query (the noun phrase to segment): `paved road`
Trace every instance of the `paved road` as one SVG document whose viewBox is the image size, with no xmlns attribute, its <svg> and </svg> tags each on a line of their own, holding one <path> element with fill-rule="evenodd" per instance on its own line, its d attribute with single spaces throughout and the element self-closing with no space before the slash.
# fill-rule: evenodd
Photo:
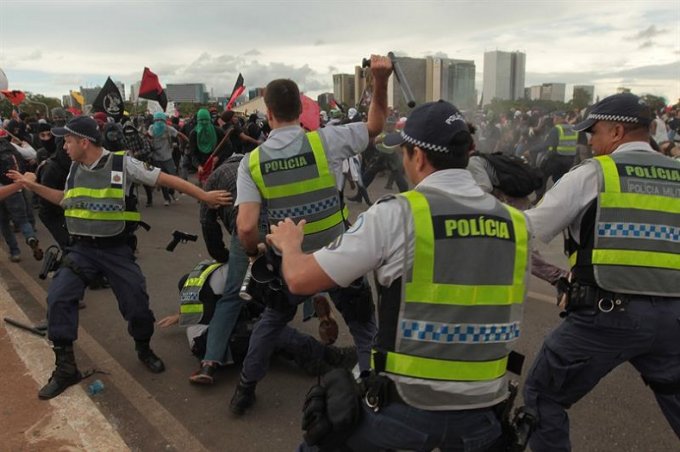
<svg viewBox="0 0 680 452">
<path fill-rule="evenodd" d="M 104 391 L 93 397 L 104 414 L 116 427 L 133 450 L 221 450 L 284 451 L 293 450 L 300 440 L 301 400 L 315 380 L 284 360 L 275 361 L 267 378 L 258 385 L 258 400 L 253 410 L 241 418 L 230 416 L 227 406 L 238 378 L 238 370 L 232 366 L 218 372 L 216 384 L 211 387 L 198 387 L 189 384 L 187 376 L 197 368 L 197 362 L 189 352 L 184 331 L 180 328 L 157 330 L 151 345 L 166 363 L 167 371 L 159 375 L 149 374 L 137 360 L 124 322 L 118 313 L 115 300 L 110 290 L 88 291 L 86 298 L 87 308 L 80 312 L 80 332 L 77 357 L 81 368 L 96 367 L 111 373 L 101 377 L 106 386 Z M 646 388 L 632 367 L 624 365 L 612 372 L 594 391 L 571 410 L 574 451 L 669 451 L 678 449 L 678 442 L 654 401 L 651 391 Z M 145 273 L 152 306 L 157 318 L 174 313 L 178 303 L 177 280 L 207 254 L 201 241 L 179 245 L 174 253 L 164 251 L 172 230 L 177 229 L 199 234 L 198 203 L 183 195 L 178 202 L 169 207 L 142 208 L 143 218 L 153 226 L 150 232 L 139 231 L 139 263 Z M 529 299 L 526 304 L 523 334 L 516 348 L 527 356 L 526 371 L 547 332 L 559 322 L 558 311 L 552 303 L 553 291 L 550 286 L 534 278 L 531 282 Z M 44 301 L 48 282 L 38 280 L 39 264 L 30 260 L 27 248 L 22 264 L 9 264 L 6 257 L 0 258 L 0 274 L 7 283 L 9 290 L 29 317 L 38 322 L 44 315 Z M 540 247 L 549 260 L 564 265 L 565 260 L 561 254 L 561 239 Z M 374 198 L 384 193 L 385 178 L 377 178 L 370 190 Z M 314 320 L 303 324 L 299 316 L 294 325 L 314 335 L 317 324 Z M 340 345 L 350 345 L 351 339 L 343 326 L 339 341 Z M 350 202 L 350 210 L 354 216 L 366 207 Z M 44 227 L 40 227 L 39 235 L 43 244 L 49 243 Z"/>
</svg>

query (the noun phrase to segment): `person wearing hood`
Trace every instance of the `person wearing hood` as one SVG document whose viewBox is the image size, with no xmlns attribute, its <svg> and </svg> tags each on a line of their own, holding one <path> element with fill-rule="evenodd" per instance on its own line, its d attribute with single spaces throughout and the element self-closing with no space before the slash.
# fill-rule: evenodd
<svg viewBox="0 0 680 452">
<path fill-rule="evenodd" d="M 233 152 L 231 145 L 223 130 L 215 126 L 207 109 L 200 109 L 196 116 L 196 125 L 190 134 L 189 141 L 189 150 L 193 166 L 202 172 L 203 166 L 211 155 L 215 152 L 226 152 L 221 160 L 230 156 Z"/>
<path fill-rule="evenodd" d="M 72 163 L 63 146 L 63 137 L 58 137 L 61 143 L 49 157 L 40 164 L 36 172 L 37 181 L 41 184 L 54 189 L 63 189 Z M 69 234 L 66 228 L 63 208 L 50 202 L 43 198 L 38 196 L 38 216 L 62 250 L 70 244 Z"/>
<path fill-rule="evenodd" d="M 51 125 L 48 123 L 40 123 L 38 126 L 37 141 L 36 139 L 37 149 L 37 163 L 39 164 L 43 161 L 52 156 L 56 150 L 56 140 L 51 131 Z"/>
<path fill-rule="evenodd" d="M 153 124 L 148 128 L 148 133 L 152 138 L 152 164 L 163 172 L 173 175 L 177 175 L 177 170 L 173 158 L 173 148 L 172 143 L 173 139 L 177 137 L 182 140 L 189 140 L 186 136 L 172 127 L 168 127 L 166 123 L 167 119 L 167 115 L 162 112 L 156 112 L 153 116 Z M 162 191 L 164 199 L 164 205 L 169 206 L 170 202 L 174 200 L 174 191 L 162 186 Z M 147 204 L 151 205 L 151 200 L 147 200 Z"/>
</svg>

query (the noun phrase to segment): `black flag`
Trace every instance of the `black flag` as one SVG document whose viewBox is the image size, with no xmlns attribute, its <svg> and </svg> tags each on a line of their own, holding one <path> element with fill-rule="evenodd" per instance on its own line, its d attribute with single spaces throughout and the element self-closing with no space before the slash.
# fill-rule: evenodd
<svg viewBox="0 0 680 452">
<path fill-rule="evenodd" d="M 117 87 L 109 76 L 92 105 L 95 112 L 101 111 L 106 113 L 110 117 L 114 118 L 115 122 L 120 122 L 124 111 L 124 103 L 121 95 Z"/>
<path fill-rule="evenodd" d="M 140 86 L 138 97 L 153 100 L 158 102 L 164 111 L 166 111 L 168 100 L 165 92 L 161 85 L 157 76 L 148 67 L 144 67 L 143 75 Z"/>
<path fill-rule="evenodd" d="M 238 77 L 231 94 L 228 102 L 226 106 L 225 110 L 231 110 L 231 108 L 236 99 L 244 92 L 245 88 L 244 83 L 244 79 L 241 73 L 239 73 Z"/>
</svg>

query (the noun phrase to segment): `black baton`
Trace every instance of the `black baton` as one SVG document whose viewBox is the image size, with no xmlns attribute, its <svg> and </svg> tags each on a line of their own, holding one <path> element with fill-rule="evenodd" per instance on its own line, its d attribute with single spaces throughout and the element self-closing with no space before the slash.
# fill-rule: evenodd
<svg viewBox="0 0 680 452">
<path fill-rule="evenodd" d="M 389 52 L 387 55 L 390 59 L 392 63 L 394 75 L 400 87 L 402 94 L 406 100 L 408 108 L 413 108 L 416 104 L 413 93 L 407 80 L 396 57 L 393 52 Z M 362 63 L 362 67 L 370 67 L 370 59 L 363 58 Z"/>
<path fill-rule="evenodd" d="M 29 325 L 24 324 L 14 320 L 7 317 L 4 317 L 4 321 L 9 324 L 16 327 L 32 333 L 42 337 L 43 337 L 47 334 L 45 332 L 38 329 Z"/>
</svg>

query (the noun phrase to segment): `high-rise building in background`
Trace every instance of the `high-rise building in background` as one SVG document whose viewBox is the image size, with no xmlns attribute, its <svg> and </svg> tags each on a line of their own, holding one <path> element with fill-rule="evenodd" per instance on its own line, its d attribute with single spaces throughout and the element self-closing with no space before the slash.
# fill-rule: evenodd
<svg viewBox="0 0 680 452">
<path fill-rule="evenodd" d="M 525 98 L 529 99 L 530 100 L 540 100 L 541 98 L 542 89 L 542 85 L 535 85 L 525 89 L 525 94 L 526 92 Z"/>
<path fill-rule="evenodd" d="M 367 93 L 366 99 L 363 99 L 366 87 L 372 85 L 371 74 L 370 69 L 365 69 L 360 66 L 355 66 L 354 99 L 354 105 L 358 106 L 362 104 L 362 101 L 367 101 L 370 97 Z"/>
<path fill-rule="evenodd" d="M 72 107 L 73 105 L 73 103 L 72 98 L 70 94 L 66 95 L 63 95 L 62 98 L 62 106 L 65 108 Z"/>
<path fill-rule="evenodd" d="M 524 90 L 526 57 L 525 53 L 517 51 L 513 52 L 494 51 L 484 53 L 483 84 L 483 105 L 488 105 L 493 99 L 508 100 L 516 100 L 524 97 Z"/>
<path fill-rule="evenodd" d="M 122 101 L 126 99 L 125 94 L 125 84 L 119 81 L 114 81 L 115 86 L 117 87 L 120 93 Z"/>
<path fill-rule="evenodd" d="M 333 74 L 333 92 L 336 102 L 344 104 L 348 106 L 355 106 L 355 78 L 354 74 Z"/>
<path fill-rule="evenodd" d="M 83 97 L 85 102 L 84 105 L 92 105 L 96 99 L 101 89 L 101 86 L 97 86 L 93 88 L 86 88 L 81 86 L 79 90 Z"/>
<path fill-rule="evenodd" d="M 422 58 L 396 57 L 397 60 L 411 89 L 416 103 L 419 104 L 426 102 L 426 60 Z M 388 105 L 399 111 L 401 115 L 406 116 L 409 110 L 408 106 L 398 82 L 394 75 L 389 78 L 388 85 Z"/>
<path fill-rule="evenodd" d="M 544 83 L 541 87 L 541 92 L 540 99 L 553 101 L 564 102 L 565 98 L 566 84 L 564 83 Z"/>
<path fill-rule="evenodd" d="M 460 109 L 465 110 L 473 109 L 476 105 L 475 76 L 475 66 L 474 61 L 431 57 L 426 57 L 426 101 L 435 101 L 441 99 L 451 102 Z"/>
<path fill-rule="evenodd" d="M 264 96 L 264 94 L 265 88 L 261 87 L 259 87 L 255 88 L 249 89 L 248 94 L 248 99 L 250 100 L 255 99 L 255 98 Z"/>
<path fill-rule="evenodd" d="M 139 96 L 139 89 L 141 85 L 141 80 L 130 85 L 130 94 L 129 101 L 131 102 L 135 102 L 138 100 Z"/>
<path fill-rule="evenodd" d="M 573 99 L 583 99 L 587 105 L 591 105 L 594 100 L 594 85 L 574 85 L 573 90 Z"/>
<path fill-rule="evenodd" d="M 208 94 L 203 83 L 184 83 L 182 84 L 167 84 L 165 91 L 169 101 L 180 102 L 206 103 L 208 99 Z"/>
</svg>

